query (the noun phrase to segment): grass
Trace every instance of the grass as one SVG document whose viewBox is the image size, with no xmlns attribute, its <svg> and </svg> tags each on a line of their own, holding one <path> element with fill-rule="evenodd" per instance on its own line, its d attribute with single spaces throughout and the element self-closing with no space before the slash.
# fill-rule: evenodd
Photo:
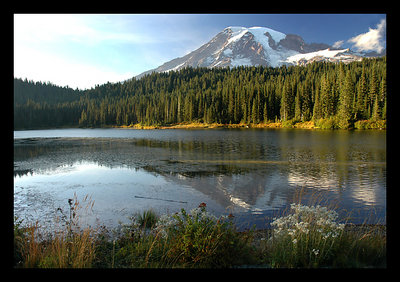
<svg viewBox="0 0 400 282">
<path fill-rule="evenodd" d="M 14 219 L 14 266 L 34 268 L 225 268 L 246 266 L 281 268 L 358 268 L 369 267 L 386 268 L 386 226 L 364 224 L 360 226 L 338 223 L 337 213 L 332 209 L 319 205 L 310 205 L 292 204 L 291 209 L 271 223 L 272 229 L 252 230 L 241 232 L 236 229 L 231 216 L 216 217 L 208 212 L 205 203 L 201 203 L 198 208 L 187 211 L 183 209 L 176 214 L 158 215 L 152 209 L 131 216 L 129 224 L 120 224 L 119 229 L 109 230 L 104 227 L 95 229 L 90 227 L 82 229 L 77 225 L 79 203 L 76 198 L 70 201 L 70 216 L 63 218 L 65 224 L 61 226 L 61 230 L 46 235 L 37 223 L 24 225 L 22 220 Z"/>
<path fill-rule="evenodd" d="M 32 268 L 84 268 L 91 267 L 95 256 L 95 229 L 88 228 L 81 229 L 79 225 L 79 212 L 82 208 L 75 194 L 73 199 L 68 199 L 69 209 L 69 217 L 65 216 L 62 210 L 60 209 L 62 221 L 60 223 L 59 218 L 55 221 L 60 225 L 54 233 L 45 234 L 37 222 L 28 224 L 24 226 L 23 221 L 16 218 L 14 220 L 14 265 L 19 267 Z M 88 201 L 85 209 L 92 208 L 94 203 L 85 196 L 84 201 Z"/>
</svg>

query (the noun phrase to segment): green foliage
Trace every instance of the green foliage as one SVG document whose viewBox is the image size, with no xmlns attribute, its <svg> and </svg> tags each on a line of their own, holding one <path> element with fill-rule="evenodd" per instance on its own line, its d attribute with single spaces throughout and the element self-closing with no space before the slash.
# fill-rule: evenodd
<svg viewBox="0 0 400 282">
<path fill-rule="evenodd" d="M 315 121 L 315 125 L 317 128 L 324 129 L 337 129 L 341 128 L 339 118 L 335 116 L 330 116 L 330 117 L 323 119 L 322 118 Z"/>
<path fill-rule="evenodd" d="M 298 121 L 294 119 L 289 119 L 291 120 L 282 121 L 282 128 L 293 128 L 294 125 L 297 121 L 298 123 Z"/>
<path fill-rule="evenodd" d="M 166 73 L 153 73 L 136 80 L 135 78 L 121 83 L 109 83 L 86 90 L 75 90 L 65 87 L 58 87 L 54 85 L 18 79 L 14 79 L 14 129 L 67 126 L 96 127 L 137 124 L 148 125 L 160 125 L 199 121 L 224 124 L 257 123 L 275 120 L 287 121 L 293 119 L 304 121 L 323 119 L 338 116 L 340 121 L 338 128 L 350 128 L 354 121 L 372 118 L 376 120 L 385 119 L 386 113 L 386 57 L 342 64 L 315 62 L 306 66 L 295 66 L 274 68 L 261 66 L 253 67 L 215 68 L 187 68 Z"/>
<path fill-rule="evenodd" d="M 162 218 L 158 226 L 158 230 L 162 233 L 169 246 L 168 259 L 174 261 L 179 265 L 187 267 L 229 267 L 233 265 L 243 263 L 243 259 L 250 250 L 248 244 L 249 236 L 238 233 L 229 216 L 217 218 L 206 211 L 204 202 L 198 208 L 191 210 L 189 214 L 183 209 L 178 213 L 169 217 Z"/>
<path fill-rule="evenodd" d="M 386 120 L 380 120 L 376 121 L 372 120 L 360 120 L 356 122 L 355 121 L 354 127 L 357 129 L 386 129 Z"/>
<path fill-rule="evenodd" d="M 188 212 L 184 209 L 175 214 L 161 216 L 150 229 L 143 229 L 141 217 L 135 216 L 130 224 L 124 225 L 121 232 L 113 242 L 112 251 L 108 253 L 112 258 L 109 262 L 112 267 L 168 267 L 213 268 L 228 267 L 242 263 L 249 260 L 251 249 L 249 245 L 250 235 L 237 232 L 230 217 L 222 217 L 218 218 L 206 211 L 206 207 L 203 202 L 199 207 Z M 103 251 L 101 255 L 107 257 L 107 253 Z"/>
<path fill-rule="evenodd" d="M 158 216 L 157 215 L 154 211 L 150 209 L 151 210 L 146 210 L 141 213 L 139 213 L 135 216 L 137 216 L 137 219 L 136 219 L 139 224 L 140 227 L 143 228 L 150 228 L 154 227 L 158 220 Z"/>
</svg>

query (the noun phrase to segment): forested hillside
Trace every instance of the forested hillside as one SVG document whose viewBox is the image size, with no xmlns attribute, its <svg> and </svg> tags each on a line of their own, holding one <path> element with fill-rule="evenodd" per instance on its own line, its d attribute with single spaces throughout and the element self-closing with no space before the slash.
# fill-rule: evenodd
<svg viewBox="0 0 400 282">
<path fill-rule="evenodd" d="M 355 122 L 361 120 L 386 120 L 386 57 L 345 64 L 341 63 L 313 63 L 306 66 L 297 66 L 273 68 L 269 67 L 199 68 L 186 68 L 176 72 L 154 73 L 137 80 L 133 79 L 122 83 L 108 83 L 85 91 L 18 79 L 14 79 L 14 129 L 68 126 L 95 127 L 136 124 L 149 125 L 162 125 L 186 122 L 198 122 L 230 124 L 244 123 L 249 124 L 267 123 L 273 121 L 291 122 L 312 120 L 316 122 L 328 124 L 330 128 L 346 128 L 353 127 Z"/>
</svg>

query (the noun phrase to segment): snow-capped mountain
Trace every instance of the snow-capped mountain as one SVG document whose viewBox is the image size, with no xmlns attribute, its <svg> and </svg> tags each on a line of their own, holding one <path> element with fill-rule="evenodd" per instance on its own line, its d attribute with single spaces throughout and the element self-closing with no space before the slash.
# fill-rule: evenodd
<svg viewBox="0 0 400 282">
<path fill-rule="evenodd" d="M 335 49 L 326 44 L 320 43 L 315 43 L 307 44 L 299 35 L 287 34 L 264 27 L 253 27 L 249 28 L 232 26 L 226 28 L 205 44 L 196 50 L 182 57 L 177 58 L 165 63 L 157 68 L 143 73 L 137 76 L 137 78 L 152 72 L 167 72 L 173 70 L 178 70 L 187 66 L 196 67 L 233 67 L 242 65 L 253 66 L 259 65 L 277 67 L 284 65 L 303 65 L 315 61 L 330 61 L 337 62 L 339 61 L 348 62 L 362 59 L 363 55 L 359 53 L 355 53 L 348 49 Z"/>
</svg>

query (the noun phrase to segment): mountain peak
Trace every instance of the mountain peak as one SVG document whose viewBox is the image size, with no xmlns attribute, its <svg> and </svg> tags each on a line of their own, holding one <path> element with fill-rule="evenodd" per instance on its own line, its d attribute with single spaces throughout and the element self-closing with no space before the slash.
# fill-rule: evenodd
<svg viewBox="0 0 400 282">
<path fill-rule="evenodd" d="M 231 26 L 224 29 L 225 33 L 226 32 L 232 31 L 230 42 L 233 42 L 240 39 L 242 36 L 248 32 L 254 34 L 252 35 L 256 36 L 259 41 L 261 41 L 265 40 L 265 36 L 269 37 L 268 36 L 267 34 L 269 34 L 276 43 L 285 38 L 287 36 L 283 33 L 266 27 L 262 27 L 258 26 L 248 28 L 244 27 L 236 26 Z"/>
<path fill-rule="evenodd" d="M 284 65 L 289 65 L 306 64 L 313 61 L 343 61 L 347 62 L 355 60 L 362 60 L 358 53 L 357 55 L 348 50 L 334 50 L 330 45 L 322 43 L 314 43 L 306 44 L 301 36 L 293 34 L 285 34 L 270 28 L 257 26 L 252 27 L 232 26 L 228 26 L 215 36 L 207 43 L 183 57 L 177 58 L 165 63 L 157 68 L 140 74 L 137 78 L 152 72 L 167 72 L 173 70 L 175 71 L 188 66 L 193 67 L 232 67 L 244 65 L 251 66 L 255 66 L 259 65 L 277 67 Z"/>
</svg>

